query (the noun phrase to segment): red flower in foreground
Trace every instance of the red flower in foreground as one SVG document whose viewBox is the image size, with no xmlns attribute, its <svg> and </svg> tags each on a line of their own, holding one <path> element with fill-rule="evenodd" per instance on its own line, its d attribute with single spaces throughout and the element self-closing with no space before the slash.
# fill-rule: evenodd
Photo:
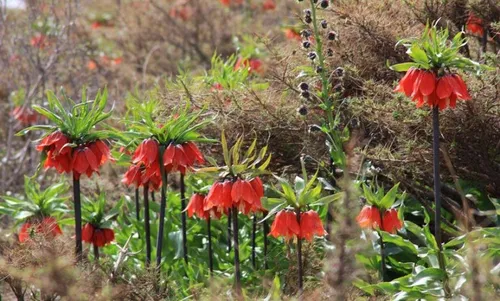
<svg viewBox="0 0 500 301">
<path fill-rule="evenodd" d="M 225 180 L 224 182 L 215 182 L 212 186 L 206 198 L 204 210 L 210 210 L 212 208 L 218 212 L 225 212 L 235 205 L 243 214 L 247 214 L 260 211 L 262 208 L 261 199 L 264 195 L 264 190 L 262 182 L 259 177 L 256 177 L 249 181 L 247 180 L 237 179 L 234 183 L 229 180 Z"/>
<path fill-rule="evenodd" d="M 157 141 L 151 138 L 144 140 L 137 148 L 132 157 L 132 163 L 134 164 L 143 163 L 147 168 L 153 165 L 158 165 L 157 161 L 158 159 L 158 148 L 159 146 Z"/>
<path fill-rule="evenodd" d="M 239 58 L 236 63 L 234 69 L 238 70 L 242 68 L 248 68 L 249 73 L 261 73 L 262 71 L 262 62 L 258 59 L 247 59 Z"/>
<path fill-rule="evenodd" d="M 186 142 L 182 144 L 169 144 L 163 155 L 163 163 L 168 173 L 178 171 L 184 174 L 196 164 L 204 164 L 205 160 L 204 160 L 203 156 L 197 146 L 192 142 Z"/>
<path fill-rule="evenodd" d="M 358 215 L 356 219 L 361 228 L 370 228 L 375 229 L 380 227 L 381 223 L 381 218 L 380 211 L 374 206 L 365 206 Z"/>
<path fill-rule="evenodd" d="M 261 202 L 261 198 L 263 195 L 263 190 L 262 183 L 258 177 L 257 177 L 250 181 L 238 179 L 233 183 L 231 191 L 231 196 L 232 202 L 243 214 L 247 214 L 258 211 L 262 208 Z"/>
<path fill-rule="evenodd" d="M 45 217 L 39 222 L 35 223 L 27 222 L 23 224 L 21 228 L 18 236 L 21 243 L 28 241 L 33 234 L 41 234 L 47 237 L 55 237 L 62 234 L 62 230 L 57 223 L 56 219 L 52 217 Z"/>
<path fill-rule="evenodd" d="M 466 30 L 472 34 L 477 35 L 482 37 L 484 34 L 484 26 L 483 21 L 481 18 L 477 17 L 471 12 L 466 23 Z"/>
<path fill-rule="evenodd" d="M 55 168 L 57 172 L 62 173 L 64 172 L 69 173 L 72 169 L 72 148 L 65 145 L 71 142 L 61 131 L 56 131 L 44 137 L 41 141 L 36 147 L 37 151 L 46 152 L 47 157 L 44 164 L 44 168 L 47 169 L 51 167 Z"/>
<path fill-rule="evenodd" d="M 299 235 L 300 235 L 300 227 L 297 221 L 297 217 L 294 212 L 285 210 L 281 210 L 276 216 L 272 225 L 269 235 L 276 238 L 280 237 L 284 237 L 287 241 Z"/>
<path fill-rule="evenodd" d="M 326 232 L 323 227 L 322 222 L 317 212 L 311 210 L 306 212 L 301 213 L 300 224 L 300 232 L 299 237 L 311 241 L 314 235 L 321 236 L 325 236 Z"/>
<path fill-rule="evenodd" d="M 95 172 L 99 173 L 99 168 L 106 162 L 110 159 L 110 152 L 108 146 L 104 142 L 100 140 L 95 141 L 88 144 L 80 146 L 74 149 L 72 156 L 72 161 L 71 165 L 75 179 L 79 179 L 81 174 L 86 174 L 89 178 Z"/>
<path fill-rule="evenodd" d="M 82 241 L 92 244 L 97 247 L 102 247 L 110 243 L 114 240 L 114 231 L 111 229 L 94 227 L 92 224 L 88 223 L 83 226 L 82 232 Z"/>
<path fill-rule="evenodd" d="M 71 151 L 71 147 L 65 147 L 66 144 L 70 142 L 68 137 L 63 134 L 61 131 L 56 131 L 43 138 L 40 142 L 36 147 L 37 151 L 52 151 L 56 154 L 65 154 Z"/>
<path fill-rule="evenodd" d="M 221 213 L 216 206 L 207 206 L 205 210 L 206 196 L 195 192 L 192 196 L 186 208 L 189 217 L 196 215 L 198 218 L 207 219 L 210 217 L 218 219 L 221 215 Z"/>
<path fill-rule="evenodd" d="M 128 186 L 135 185 L 136 188 L 142 186 L 142 176 L 143 168 L 141 168 L 141 165 L 137 164 L 132 164 L 124 175 L 122 180 L 122 184 L 123 183 Z"/>
<path fill-rule="evenodd" d="M 228 209 L 232 207 L 233 204 L 231 195 L 232 187 L 232 182 L 228 180 L 223 181 L 225 182 L 215 182 L 212 186 L 206 198 L 204 206 L 204 210 L 209 210 L 214 207 L 219 212 L 224 212 Z"/>
<path fill-rule="evenodd" d="M 403 224 L 401 220 L 399 219 L 397 210 L 395 209 L 391 209 L 386 211 L 385 212 L 382 219 L 382 227 L 384 231 L 391 233 L 396 233 L 396 231 L 402 228 Z"/>
<path fill-rule="evenodd" d="M 426 104 L 432 107 L 437 106 L 442 110 L 449 107 L 454 108 L 456 104 L 457 99 L 467 100 L 471 99 L 464 82 L 458 74 L 446 74 L 438 79 L 433 72 L 414 68 L 410 68 L 394 90 L 396 92 L 401 92 L 415 101 L 418 108 Z"/>
<path fill-rule="evenodd" d="M 26 106 L 19 106 L 14 108 L 14 109 L 11 113 L 11 115 L 23 125 L 28 125 L 32 124 L 37 121 L 38 117 L 38 115 L 35 111 L 30 108 Z"/>
<path fill-rule="evenodd" d="M 274 0 L 265 0 L 262 7 L 264 8 L 262 9 L 267 11 L 276 9 L 276 4 Z"/>
<path fill-rule="evenodd" d="M 436 94 L 438 99 L 438 103 L 440 110 L 444 109 L 448 107 L 455 108 L 457 99 L 468 100 L 472 99 L 467 90 L 467 88 L 461 77 L 457 74 L 447 74 L 440 78 L 439 78 L 436 89 Z"/>
</svg>

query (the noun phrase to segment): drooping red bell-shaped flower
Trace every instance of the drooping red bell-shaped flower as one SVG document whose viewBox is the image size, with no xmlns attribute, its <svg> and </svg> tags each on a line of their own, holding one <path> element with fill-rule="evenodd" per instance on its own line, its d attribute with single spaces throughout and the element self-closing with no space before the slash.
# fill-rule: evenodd
<svg viewBox="0 0 500 301">
<path fill-rule="evenodd" d="M 269 235 L 276 238 L 280 237 L 284 237 L 287 241 L 296 237 L 300 235 L 300 226 L 297 221 L 297 217 L 295 212 L 290 211 L 286 210 L 282 210 L 278 212 L 273 222 Z"/>
</svg>

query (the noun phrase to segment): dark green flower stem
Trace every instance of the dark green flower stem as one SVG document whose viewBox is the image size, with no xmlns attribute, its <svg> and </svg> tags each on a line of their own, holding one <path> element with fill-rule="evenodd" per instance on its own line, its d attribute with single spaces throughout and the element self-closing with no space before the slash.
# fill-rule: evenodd
<svg viewBox="0 0 500 301">
<path fill-rule="evenodd" d="M 386 261 L 384 249 L 384 242 L 382 236 L 383 222 L 383 212 L 380 212 L 380 222 L 381 220 L 380 230 L 378 231 L 380 248 L 381 264 L 380 270 L 381 276 L 382 281 L 386 281 Z"/>
<path fill-rule="evenodd" d="M 139 222 L 140 218 L 140 212 L 139 195 L 139 188 L 136 188 L 135 191 L 135 203 L 136 209 L 135 207 L 136 211 L 136 218 Z"/>
<path fill-rule="evenodd" d="M 93 245 L 94 259 L 97 264 L 99 261 L 99 248 L 95 245 Z"/>
<path fill-rule="evenodd" d="M 209 259 L 208 257 L 209 262 L 209 266 L 210 276 L 214 275 L 213 274 L 213 257 L 212 244 L 211 225 L 211 218 L 209 215 L 207 219 L 208 238 L 208 245 Z"/>
<path fill-rule="evenodd" d="M 232 216 L 231 209 L 228 209 L 227 218 L 228 225 L 227 226 L 227 251 L 228 253 L 231 252 L 231 248 L 232 244 L 231 243 L 232 237 L 231 233 L 232 221 Z"/>
<path fill-rule="evenodd" d="M 257 218 L 255 214 L 254 213 L 252 220 L 252 235 L 251 239 L 252 243 L 252 252 L 251 257 L 252 265 L 255 270 L 256 266 L 256 240 L 257 222 Z"/>
<path fill-rule="evenodd" d="M 149 198 L 148 200 L 149 193 L 148 189 L 148 185 L 147 182 L 144 186 L 144 193 L 143 191 L 144 199 L 144 226 L 145 230 L 146 252 L 146 265 L 148 268 L 151 262 L 151 240 L 150 229 Z"/>
<path fill-rule="evenodd" d="M 301 296 L 303 291 L 303 277 L 302 256 L 302 241 L 300 237 L 297 237 L 297 254 L 298 274 L 298 280 L 299 296 Z M 296 208 L 296 214 L 297 222 L 300 226 L 300 218 L 301 212 L 300 208 Z"/>
<path fill-rule="evenodd" d="M 234 206 L 233 206 L 231 211 L 232 215 L 233 233 L 234 255 L 234 265 L 235 271 L 234 275 L 235 279 L 235 290 L 237 294 L 237 295 L 241 296 L 241 275 L 240 266 L 239 249 L 238 232 L 239 234 L 238 227 L 238 209 Z"/>
<path fill-rule="evenodd" d="M 80 181 L 74 177 L 73 180 L 74 207 L 75 223 L 75 241 L 76 245 L 75 250 L 76 258 L 77 262 L 81 262 L 83 254 L 82 237 L 82 223 L 81 210 Z"/>
<path fill-rule="evenodd" d="M 160 202 L 159 225 L 156 248 L 156 267 L 159 274 L 162 256 L 162 252 L 164 233 L 165 216 L 166 208 L 166 200 L 167 188 L 168 174 L 165 170 L 163 163 L 163 154 L 165 150 L 165 146 L 160 146 L 159 159 L 160 171 L 162 178 L 161 197 Z"/>
<path fill-rule="evenodd" d="M 185 263 L 187 264 L 188 262 L 188 258 L 187 237 L 187 219 L 185 210 L 186 205 L 185 186 L 185 178 L 183 174 L 181 172 L 180 179 L 180 186 L 181 208 L 181 212 L 182 232 L 183 254 Z"/>
<path fill-rule="evenodd" d="M 447 274 L 445 264 L 444 256 L 442 246 L 441 221 L 441 210 L 442 206 L 441 201 L 441 187 L 440 178 L 439 159 L 440 143 L 439 138 L 440 134 L 439 125 L 439 110 L 438 106 L 434 106 L 432 110 L 433 130 L 433 166 L 434 188 L 435 210 L 435 227 L 434 232 L 436 240 L 438 247 L 438 261 L 440 269 L 444 272 L 446 278 L 444 279 L 443 284 L 446 296 L 450 296 L 450 290 L 448 286 Z"/>
<path fill-rule="evenodd" d="M 267 220 L 264 220 L 263 225 L 264 243 L 263 249 L 264 257 L 264 267 L 266 271 L 268 268 L 267 256 L 268 246 L 268 240 L 269 226 Z M 263 214 L 264 216 L 262 217 L 265 217 L 265 213 Z"/>
</svg>

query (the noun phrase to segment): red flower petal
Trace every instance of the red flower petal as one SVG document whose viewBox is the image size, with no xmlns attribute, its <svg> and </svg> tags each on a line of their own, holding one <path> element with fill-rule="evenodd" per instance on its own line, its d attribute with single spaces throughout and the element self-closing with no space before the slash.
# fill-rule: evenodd
<svg viewBox="0 0 500 301">
<path fill-rule="evenodd" d="M 114 231 L 111 229 L 102 229 L 102 230 L 104 234 L 105 240 L 105 244 L 108 244 L 112 242 L 115 238 Z"/>
<path fill-rule="evenodd" d="M 436 77 L 434 73 L 429 71 L 426 71 L 422 72 L 421 80 L 419 84 L 419 89 L 422 94 L 422 95 L 427 96 L 431 95 L 434 92 L 436 83 Z"/>
<path fill-rule="evenodd" d="M 82 241 L 89 243 L 93 243 L 94 229 L 94 228 L 90 223 L 86 223 L 88 224 L 85 224 L 82 230 Z"/>
</svg>

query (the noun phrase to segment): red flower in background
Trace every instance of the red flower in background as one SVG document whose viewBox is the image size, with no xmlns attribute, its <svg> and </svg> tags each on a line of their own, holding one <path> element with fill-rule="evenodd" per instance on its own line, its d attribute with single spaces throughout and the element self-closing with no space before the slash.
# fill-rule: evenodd
<svg viewBox="0 0 500 301">
<path fill-rule="evenodd" d="M 100 228 L 96 227 L 89 223 L 84 225 L 82 232 L 82 241 L 92 244 L 97 247 L 102 247 L 110 243 L 114 240 L 114 232 L 112 229 L 104 228 Z"/>
<path fill-rule="evenodd" d="M 412 66 L 403 77 L 394 91 L 403 93 L 417 103 L 417 107 L 420 107 L 426 104 L 430 106 L 437 106 L 442 110 L 449 107 L 454 108 L 456 104 L 456 99 L 468 100 L 472 98 L 467 91 L 466 85 L 458 74 L 446 74 L 438 79 L 433 72 L 414 68 Z"/>
<path fill-rule="evenodd" d="M 274 0 L 265 0 L 262 7 L 264 8 L 262 9 L 267 11 L 276 9 L 276 4 Z"/>
<path fill-rule="evenodd" d="M 30 43 L 32 46 L 40 49 L 44 49 L 45 47 L 49 46 L 49 42 L 47 36 L 43 34 L 39 33 L 37 34 L 31 38 Z"/>
<path fill-rule="evenodd" d="M 204 164 L 205 160 L 204 160 L 203 156 L 197 146 L 192 142 L 186 142 L 182 144 L 169 144 L 165 151 L 163 155 L 163 163 L 168 173 L 178 171 L 185 175 L 187 170 L 192 169 L 195 164 Z"/>
<path fill-rule="evenodd" d="M 212 93 L 213 92 L 217 91 L 221 91 L 225 89 L 223 88 L 222 84 L 218 83 L 214 83 L 211 88 Z"/>
<path fill-rule="evenodd" d="M 311 210 L 306 212 L 301 213 L 300 224 L 300 232 L 299 237 L 311 241 L 314 235 L 321 236 L 325 236 L 326 232 L 323 227 L 322 222 L 317 212 Z"/>
<path fill-rule="evenodd" d="M 484 34 L 484 26 L 483 21 L 481 18 L 477 17 L 471 12 L 470 11 L 468 19 L 466 23 L 466 30 L 472 34 L 477 35 L 482 37 Z"/>
<path fill-rule="evenodd" d="M 395 209 L 390 209 L 386 211 L 385 211 L 383 216 L 382 223 L 382 229 L 387 232 L 395 234 L 397 230 L 402 229 L 403 225 L 403 224 L 401 220 L 399 219 L 397 210 Z"/>
<path fill-rule="evenodd" d="M 381 217 L 379 209 L 374 206 L 365 206 L 358 215 L 356 219 L 361 228 L 370 228 L 375 229 L 381 226 Z"/>
<path fill-rule="evenodd" d="M 244 0 L 219 0 L 222 5 L 223 3 L 223 5 L 228 7 L 232 4 L 239 4 L 237 5 L 243 4 Z"/>
<path fill-rule="evenodd" d="M 28 125 L 32 124 L 37 121 L 37 120 L 39 116 L 35 111 L 30 108 L 26 106 L 19 106 L 14 108 L 14 109 L 11 113 L 11 115 L 23 125 Z"/>
<path fill-rule="evenodd" d="M 19 233 L 18 238 L 19 238 L 19 242 L 23 243 L 29 240 L 31 236 L 35 233 L 44 235 L 46 237 L 55 237 L 62 234 L 62 231 L 55 218 L 51 217 L 45 217 L 39 222 L 35 223 L 29 222 L 25 222 L 22 226 Z"/>
<path fill-rule="evenodd" d="M 182 20 L 185 21 L 189 20 L 192 16 L 193 15 L 193 11 L 192 7 L 188 5 L 187 1 L 178 1 L 178 5 L 177 3 L 174 8 L 173 6 L 169 12 L 169 15 L 173 18 L 177 18 Z"/>
<path fill-rule="evenodd" d="M 285 37 L 290 40 L 294 40 L 301 41 L 302 39 L 301 35 L 293 29 L 292 28 L 288 28 L 284 30 L 285 34 Z"/>
<path fill-rule="evenodd" d="M 257 59 L 244 59 L 240 57 L 237 61 L 234 68 L 236 70 L 238 70 L 242 68 L 248 68 L 250 74 L 251 73 L 262 73 L 262 64 L 261 60 Z"/>
<path fill-rule="evenodd" d="M 272 225 L 269 235 L 276 238 L 280 237 L 284 237 L 287 241 L 299 235 L 301 229 L 297 221 L 297 217 L 295 212 L 285 210 L 281 210 L 276 216 Z"/>
</svg>

